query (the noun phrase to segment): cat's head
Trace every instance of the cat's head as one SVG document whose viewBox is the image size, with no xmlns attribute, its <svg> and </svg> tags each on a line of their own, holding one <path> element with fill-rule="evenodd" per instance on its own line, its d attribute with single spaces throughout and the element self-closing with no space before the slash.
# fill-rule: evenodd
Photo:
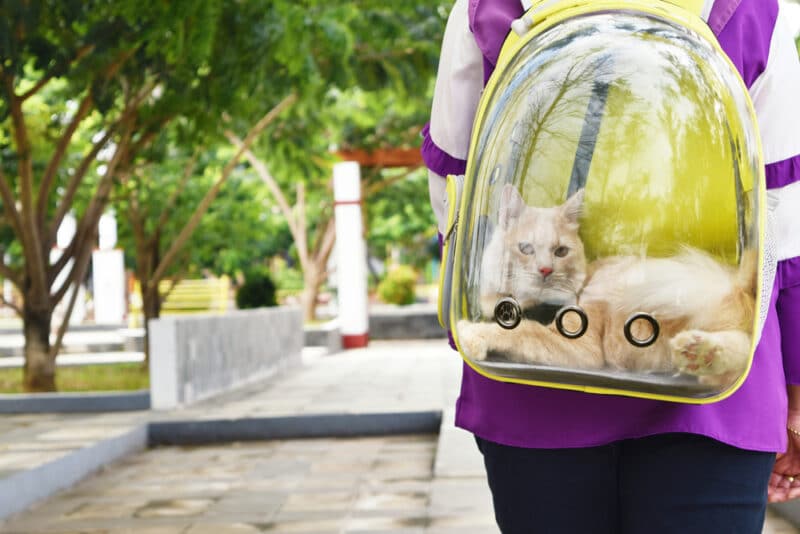
<svg viewBox="0 0 800 534">
<path fill-rule="evenodd" d="M 512 294 L 524 308 L 542 304 L 574 304 L 586 278 L 586 261 L 583 244 L 579 236 L 579 220 L 582 212 L 584 189 L 579 190 L 561 205 L 549 208 L 527 206 L 514 186 L 505 185 L 500 199 L 498 227 L 503 237 L 508 275 Z"/>
</svg>

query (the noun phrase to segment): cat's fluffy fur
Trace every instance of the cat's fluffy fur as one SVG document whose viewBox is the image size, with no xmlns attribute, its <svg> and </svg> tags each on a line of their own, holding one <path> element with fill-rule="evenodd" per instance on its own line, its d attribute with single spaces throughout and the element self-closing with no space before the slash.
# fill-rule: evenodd
<svg viewBox="0 0 800 534">
<path fill-rule="evenodd" d="M 458 339 L 467 356 L 475 360 L 484 360 L 491 351 L 515 362 L 552 365 L 575 368 L 608 368 L 635 371 L 681 371 L 701 376 L 704 382 L 726 384 L 742 373 L 749 360 L 755 303 L 757 258 L 756 251 L 746 251 L 738 269 L 723 265 L 705 253 L 689 248 L 670 258 L 609 257 L 587 264 L 578 231 L 583 191 L 578 192 L 560 206 L 548 209 L 526 206 L 516 189 L 507 185 L 502 193 L 498 225 L 485 250 L 482 263 L 480 293 L 482 315 L 492 318 L 494 305 L 501 296 L 512 295 L 524 308 L 541 304 L 579 304 L 589 319 L 587 332 L 579 339 L 566 339 L 553 326 L 525 319 L 515 329 L 505 330 L 495 323 L 478 323 L 462 320 L 457 325 Z M 623 325 L 633 312 L 647 312 L 658 320 L 661 331 L 657 341 L 647 348 L 634 347 L 624 337 Z M 650 328 L 635 324 L 632 332 L 639 338 L 647 337 Z"/>
</svg>

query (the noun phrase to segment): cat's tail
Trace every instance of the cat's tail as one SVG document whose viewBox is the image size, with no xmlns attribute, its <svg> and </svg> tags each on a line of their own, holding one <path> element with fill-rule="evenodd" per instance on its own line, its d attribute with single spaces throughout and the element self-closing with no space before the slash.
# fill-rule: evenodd
<svg viewBox="0 0 800 534">
<path fill-rule="evenodd" d="M 663 320 L 680 319 L 701 314 L 714 314 L 729 306 L 750 308 L 754 299 L 757 280 L 758 254 L 755 250 L 746 251 L 742 256 L 739 266 L 735 267 L 724 264 L 702 251 L 687 247 L 679 255 L 669 258 L 646 259 L 638 266 L 639 274 L 635 281 L 627 282 L 620 301 L 622 310 L 629 313 L 644 311 L 655 314 Z"/>
</svg>

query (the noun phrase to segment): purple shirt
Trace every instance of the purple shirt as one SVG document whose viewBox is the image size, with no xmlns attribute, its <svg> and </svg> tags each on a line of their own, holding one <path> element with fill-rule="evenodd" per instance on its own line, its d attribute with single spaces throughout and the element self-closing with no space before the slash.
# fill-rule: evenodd
<svg viewBox="0 0 800 534">
<path fill-rule="evenodd" d="M 693 405 L 608 395 L 601 395 L 500 382 L 483 377 L 464 364 L 460 397 L 457 402 L 456 425 L 488 440 L 512 446 L 535 448 L 565 448 L 601 445 L 622 439 L 672 432 L 686 432 L 704 435 L 740 448 L 762 451 L 784 451 L 788 442 L 785 428 L 787 408 L 786 383 L 800 383 L 800 258 L 790 258 L 779 263 L 771 304 L 749 375 L 739 390 L 725 400 L 705 405 Z M 778 10 L 777 0 L 716 0 L 708 22 L 749 88 L 765 70 Z M 484 83 L 491 74 L 511 22 L 523 13 L 518 0 L 469 0 L 470 28 L 484 57 Z M 435 145 L 426 127 L 424 132 L 423 155 L 429 169 L 440 175 L 464 173 L 464 162 L 449 156 Z M 768 188 L 775 188 L 800 181 L 800 155 L 768 164 L 766 170 Z"/>
</svg>

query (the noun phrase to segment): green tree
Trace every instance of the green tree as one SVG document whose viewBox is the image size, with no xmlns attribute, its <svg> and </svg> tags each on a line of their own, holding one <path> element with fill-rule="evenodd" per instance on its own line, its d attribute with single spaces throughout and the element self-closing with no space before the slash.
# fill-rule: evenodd
<svg viewBox="0 0 800 534">
<path fill-rule="evenodd" d="M 172 144 L 186 169 L 196 146 L 215 147 L 223 130 L 243 138 L 174 240 L 152 257 L 144 289 L 149 292 L 174 268 L 194 230 L 236 166 L 238 158 L 263 130 L 259 151 L 283 182 L 304 182 L 312 199 L 328 172 L 326 158 L 327 144 L 339 137 L 340 125 L 323 106 L 339 90 L 359 86 L 369 91 L 395 86 L 399 99 L 424 94 L 435 66 L 446 9 L 442 4 L 419 1 L 390 4 L 369 0 L 365 2 L 221 0 L 130 3 L 93 0 L 37 0 L 23 3 L 9 0 L 0 5 L 0 195 L 5 252 L 18 260 L 0 264 L 0 274 L 15 284 L 25 300 L 20 312 L 25 332 L 25 389 L 32 391 L 54 390 L 55 361 L 74 301 L 67 306 L 67 315 L 52 345 L 49 337 L 54 306 L 84 277 L 96 236 L 97 223 L 116 185 L 120 198 L 139 190 L 140 170 L 174 153 L 155 149 Z M 51 266 L 48 257 L 60 224 L 70 211 L 79 219 L 76 234 L 60 259 Z M 159 232 L 156 223 L 143 233 L 146 244 Z M 289 118 L 278 120 L 278 112 L 291 105 Z M 327 213 L 324 206 L 307 210 L 310 215 Z M 63 272 L 62 284 L 52 287 Z"/>
<path fill-rule="evenodd" d="M 253 13 L 244 18 L 253 25 L 226 35 L 235 35 L 243 50 L 261 49 L 269 59 L 269 72 L 286 72 L 286 79 L 273 79 L 272 93 L 278 88 L 290 99 L 282 102 L 287 109 L 279 121 L 267 126 L 257 149 L 281 175 L 281 183 L 275 182 L 262 159 L 257 163 L 253 152 L 249 151 L 236 132 L 251 129 L 246 114 L 223 116 L 226 136 L 247 158 L 267 185 L 294 241 L 306 284 L 304 302 L 315 302 L 319 287 L 325 278 L 324 267 L 333 245 L 333 224 L 330 205 L 330 144 L 347 129 L 347 122 L 341 119 L 341 94 L 361 88 L 377 91 L 390 87 L 398 98 L 413 96 L 420 104 L 436 63 L 435 55 L 441 30 L 443 11 L 422 2 L 388 6 L 378 2 L 366 2 L 358 6 L 343 2 L 312 2 L 305 4 L 274 2 L 266 15 Z M 167 275 L 187 241 L 192 225 L 185 226 L 176 239 L 167 239 L 165 212 L 154 222 L 140 211 L 131 217 L 131 226 L 145 229 L 138 232 L 150 249 L 137 248 L 137 275 L 140 279 L 146 319 L 157 317 L 159 312 L 158 283 Z M 168 211 L 178 206 L 181 185 L 170 193 L 175 199 Z M 170 242 L 169 250 L 162 251 L 156 241 Z M 264 38 L 263 25 L 276 30 Z M 164 267 L 155 266 L 155 257 Z"/>
<path fill-rule="evenodd" d="M 391 258 L 394 253 L 401 255 L 401 261 L 422 270 L 432 257 L 431 241 L 436 239 L 436 222 L 432 211 L 429 206 L 427 173 L 420 169 L 400 181 L 396 182 L 373 195 L 367 205 L 368 225 L 367 239 L 371 255 L 383 259 Z M 384 180 L 390 180 L 395 176 L 387 172 Z"/>
<path fill-rule="evenodd" d="M 296 246 L 299 265 L 303 272 L 304 288 L 301 300 L 306 320 L 314 320 L 317 294 L 327 277 L 326 267 L 335 241 L 331 179 L 331 144 L 342 150 L 418 149 L 421 129 L 430 108 L 430 95 L 448 3 L 410 2 L 389 5 L 368 2 L 359 9 L 347 9 L 350 18 L 347 23 L 354 43 L 348 64 L 352 66 L 355 86 L 332 86 L 317 100 L 298 103 L 287 116 L 285 126 L 266 136 L 245 153 L 247 160 L 269 189 L 286 220 Z M 393 183 L 403 180 L 409 171 L 386 173 L 382 167 L 362 168 L 363 197 L 369 204 L 372 196 Z M 225 134 L 231 142 L 239 147 L 236 135 L 229 131 Z"/>
<path fill-rule="evenodd" d="M 77 292 L 73 292 L 67 314 L 52 346 L 49 339 L 53 308 L 85 274 L 97 232 L 97 223 L 106 205 L 117 171 L 129 165 L 137 152 L 148 145 L 164 124 L 180 114 L 201 115 L 206 108 L 201 98 L 183 98 L 196 92 L 211 50 L 222 2 L 116 3 L 96 1 L 42 0 L 33 2 L 4 1 L 0 8 L 0 119 L 4 131 L 0 183 L 4 220 L 11 231 L 20 255 L 19 263 L 0 266 L 0 273 L 15 284 L 23 296 L 22 316 L 25 340 L 25 389 L 33 392 L 54 390 L 55 360 Z M 64 215 L 74 209 L 77 196 L 89 198 L 78 217 L 77 232 L 61 258 L 51 266 L 48 257 Z M 42 108 L 60 111 L 43 124 Z M 52 287 L 62 270 L 66 275 L 60 286 Z"/>
<path fill-rule="evenodd" d="M 285 29 L 275 15 L 281 8 L 254 1 L 215 0 L 204 2 L 141 3 L 62 0 L 40 0 L 33 2 L 4 2 L 0 8 L 0 120 L 7 135 L 0 137 L 2 159 L 0 189 L 4 218 L 11 240 L 5 243 L 7 251 L 19 250 L 19 262 L 0 265 L 0 273 L 15 284 L 23 296 L 22 316 L 25 336 L 25 388 L 31 391 L 54 390 L 55 361 L 74 301 L 67 306 L 67 315 L 52 346 L 49 338 L 53 308 L 85 274 L 96 235 L 97 222 L 115 185 L 128 188 L 138 169 L 147 166 L 151 146 L 160 144 L 170 124 L 178 124 L 184 145 L 205 144 L 217 135 L 221 116 L 263 117 L 244 130 L 246 143 L 251 143 L 288 97 L 283 91 L 302 75 L 303 57 L 293 57 L 277 65 L 271 52 L 285 37 Z M 47 258 L 60 224 L 69 211 L 75 211 L 79 222 L 76 234 L 60 259 L 51 266 Z M 235 153 L 178 237 L 178 245 L 184 244 L 235 165 Z M 153 274 L 166 273 L 181 248 L 167 249 Z M 60 273 L 66 273 L 63 284 L 53 287 Z"/>
</svg>

